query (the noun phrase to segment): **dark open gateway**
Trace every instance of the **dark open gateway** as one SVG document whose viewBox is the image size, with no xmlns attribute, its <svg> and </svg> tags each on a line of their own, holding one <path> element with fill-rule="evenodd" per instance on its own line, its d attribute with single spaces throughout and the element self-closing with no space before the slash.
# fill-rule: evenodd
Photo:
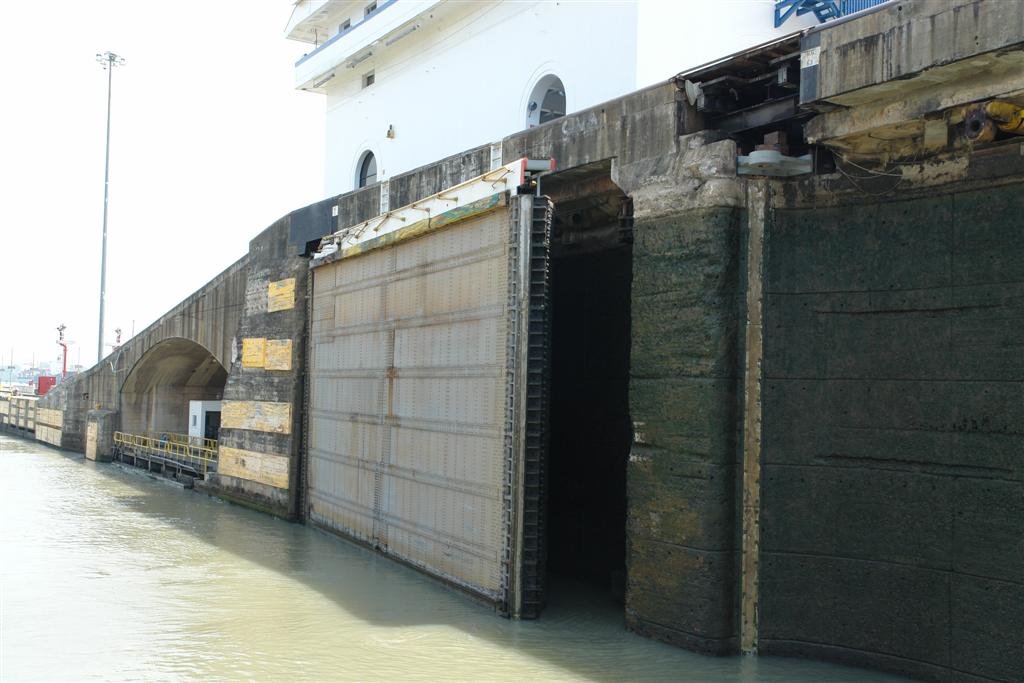
<svg viewBox="0 0 1024 683">
<path fill-rule="evenodd" d="M 612 191 L 569 202 L 556 202 L 551 241 L 550 276 L 550 319 L 549 438 L 547 476 L 546 533 L 548 590 L 570 581 L 589 585 L 595 600 L 625 601 L 626 469 L 632 434 L 628 402 L 632 252 L 631 207 L 621 192 Z"/>
<path fill-rule="evenodd" d="M 221 418 L 221 411 L 207 411 L 205 415 L 204 433 L 204 437 L 208 439 L 217 440 L 219 437 Z"/>
</svg>

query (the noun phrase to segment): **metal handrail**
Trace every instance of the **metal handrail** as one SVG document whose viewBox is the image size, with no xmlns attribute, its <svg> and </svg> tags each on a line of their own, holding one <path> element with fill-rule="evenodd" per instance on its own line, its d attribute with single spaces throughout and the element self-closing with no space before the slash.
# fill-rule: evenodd
<svg viewBox="0 0 1024 683">
<path fill-rule="evenodd" d="M 330 37 L 321 44 L 308 53 L 304 54 L 294 65 L 298 66 L 324 50 L 341 38 L 365 24 L 372 19 L 380 15 L 383 10 L 387 7 L 394 4 L 397 0 L 384 0 L 383 2 L 379 2 L 377 7 L 369 14 L 364 17 L 362 21 L 354 24 Z"/>
<path fill-rule="evenodd" d="M 115 431 L 114 436 L 115 446 L 130 447 L 144 450 L 153 454 L 157 454 L 169 460 L 187 464 L 195 468 L 205 476 L 211 466 L 215 466 L 217 461 L 217 449 L 213 447 L 195 445 L 187 441 L 191 437 L 174 434 L 162 434 L 158 437 L 131 434 Z M 204 442 L 212 442 L 216 444 L 215 440 L 203 439 Z"/>
<path fill-rule="evenodd" d="M 149 434 L 150 438 L 165 438 L 169 441 L 175 443 L 197 446 L 216 451 L 218 448 L 218 440 L 201 437 L 196 437 L 184 434 L 166 432 L 162 432 L 155 437 Z"/>
</svg>

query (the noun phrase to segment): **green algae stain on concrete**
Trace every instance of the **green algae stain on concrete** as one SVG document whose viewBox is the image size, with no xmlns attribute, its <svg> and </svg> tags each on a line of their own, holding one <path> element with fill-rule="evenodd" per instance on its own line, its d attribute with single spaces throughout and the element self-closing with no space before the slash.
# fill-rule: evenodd
<svg viewBox="0 0 1024 683">
<path fill-rule="evenodd" d="M 744 309 L 742 276 L 745 250 L 742 211 L 732 208 L 708 208 L 637 220 L 634 243 L 630 404 L 635 434 L 628 472 L 628 558 L 627 621 L 631 629 L 704 652 L 731 652 L 737 648 L 737 633 L 732 585 L 735 568 L 735 466 L 738 444 L 740 392 L 738 358 L 743 345 L 739 339 Z"/>
</svg>

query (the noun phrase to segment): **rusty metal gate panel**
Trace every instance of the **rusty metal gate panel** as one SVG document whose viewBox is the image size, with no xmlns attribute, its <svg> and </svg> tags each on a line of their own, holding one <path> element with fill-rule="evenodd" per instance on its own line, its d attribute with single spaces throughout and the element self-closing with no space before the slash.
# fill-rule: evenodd
<svg viewBox="0 0 1024 683">
<path fill-rule="evenodd" d="M 526 363 L 516 360 L 529 335 L 528 295 L 530 258 L 523 259 L 521 237 L 519 197 L 511 198 L 515 210 L 510 212 L 505 195 L 493 210 L 415 237 L 316 267 L 313 271 L 308 468 L 308 515 L 314 523 L 337 530 L 494 601 L 504 610 L 518 613 L 523 586 L 511 593 L 520 567 L 538 556 L 536 532 L 523 533 L 523 522 L 531 516 L 523 497 L 525 426 L 528 420 L 516 386 L 527 386 Z"/>
</svg>

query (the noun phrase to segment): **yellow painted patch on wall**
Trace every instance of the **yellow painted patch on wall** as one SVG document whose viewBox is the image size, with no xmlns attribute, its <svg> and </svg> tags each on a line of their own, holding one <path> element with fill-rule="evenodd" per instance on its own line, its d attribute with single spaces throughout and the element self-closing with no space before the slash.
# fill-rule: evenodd
<svg viewBox="0 0 1024 683">
<path fill-rule="evenodd" d="M 287 489 L 289 484 L 289 457 L 272 454 L 267 454 L 228 447 L 220 447 L 218 462 L 218 473 L 247 480 L 254 481 L 278 488 Z"/>
<path fill-rule="evenodd" d="M 265 363 L 265 353 L 266 339 L 262 338 L 244 338 L 242 344 L 242 366 L 248 368 L 263 368 Z"/>
<path fill-rule="evenodd" d="M 269 370 L 292 370 L 292 340 L 288 339 L 282 340 L 276 340 L 261 338 L 244 338 L 242 346 L 242 366 L 248 368 L 259 368 Z"/>
<path fill-rule="evenodd" d="M 291 404 L 280 402 L 238 401 L 223 401 L 222 405 L 221 426 L 225 428 L 233 428 L 284 434 L 291 434 Z"/>
<path fill-rule="evenodd" d="M 49 426 L 37 424 L 35 435 L 37 440 L 57 447 L 61 447 L 62 430 L 54 428 Z"/>
<path fill-rule="evenodd" d="M 63 411 L 58 409 L 45 409 L 39 408 L 37 412 L 36 420 L 37 424 L 45 425 L 61 429 L 63 425 Z"/>
<path fill-rule="evenodd" d="M 282 340 L 267 340 L 266 344 L 265 361 L 265 368 L 268 370 L 291 370 L 292 366 L 292 340 L 288 339 Z"/>
<path fill-rule="evenodd" d="M 294 308 L 295 302 L 295 278 L 290 278 L 283 280 L 268 283 L 268 312 L 287 310 Z"/>
<path fill-rule="evenodd" d="M 95 461 L 97 458 L 98 425 L 94 422 L 87 422 L 85 458 Z"/>
</svg>

